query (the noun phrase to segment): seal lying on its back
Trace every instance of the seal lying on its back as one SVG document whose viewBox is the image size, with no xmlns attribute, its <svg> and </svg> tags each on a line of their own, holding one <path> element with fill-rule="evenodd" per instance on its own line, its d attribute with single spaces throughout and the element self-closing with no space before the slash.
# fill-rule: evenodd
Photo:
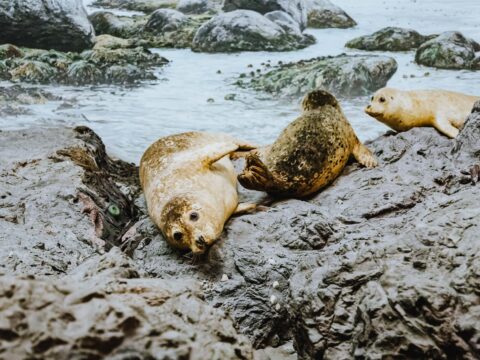
<svg viewBox="0 0 480 360">
<path fill-rule="evenodd" d="M 366 107 L 365 112 L 398 132 L 406 131 L 414 127 L 421 127 L 430 126 L 435 128 L 440 132 L 451 138 L 455 138 L 458 134 L 466 119 L 471 112 L 474 104 L 480 97 L 471 96 L 459 93 L 441 90 L 428 90 L 404 91 L 391 88 L 384 88 L 377 91 L 372 98 L 370 104 Z"/>
<path fill-rule="evenodd" d="M 238 205 L 237 183 L 235 171 L 228 155 L 237 150 L 249 150 L 255 148 L 227 135 L 196 132 L 190 132 L 161 138 L 147 149 L 140 162 L 140 180 L 145 196 L 150 217 L 161 230 L 165 238 L 172 246 L 182 249 L 189 249 L 195 254 L 203 253 L 220 235 L 226 222 L 233 213 L 247 210 L 248 206 Z"/>
<path fill-rule="evenodd" d="M 302 104 L 304 112 L 283 131 L 275 142 L 269 147 L 258 151 L 254 151 L 247 155 L 245 169 L 238 177 L 240 184 L 249 189 L 263 191 L 275 196 L 305 197 L 314 193 L 336 179 L 343 169 L 352 154 L 358 162 L 368 167 L 375 167 L 377 162 L 371 152 L 360 142 L 342 111 L 340 106 L 334 96 L 327 92 L 318 90 L 310 93 L 304 99 Z"/>
</svg>

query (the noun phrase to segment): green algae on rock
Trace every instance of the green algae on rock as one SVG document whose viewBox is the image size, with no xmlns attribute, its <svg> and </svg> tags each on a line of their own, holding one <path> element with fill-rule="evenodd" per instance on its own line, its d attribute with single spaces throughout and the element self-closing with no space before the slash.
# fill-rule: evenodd
<svg viewBox="0 0 480 360">
<path fill-rule="evenodd" d="M 367 35 L 355 38 L 346 43 L 345 47 L 370 51 L 407 51 L 418 48 L 421 44 L 433 38 L 430 36 L 426 36 L 422 35 L 415 30 L 396 27 L 386 27 L 370 35 Z"/>
<path fill-rule="evenodd" d="M 157 54 L 152 53 L 142 47 L 130 48 L 99 48 L 81 53 L 64 53 L 52 50 L 18 49 L 13 52 L 24 55 L 20 57 L 4 59 L 0 68 L 0 79 L 18 82 L 40 83 L 44 84 L 51 83 L 74 85 L 100 84 L 104 83 L 123 84 L 137 83 L 138 81 L 156 79 L 151 70 L 155 67 L 165 65 L 168 61 Z"/>
<path fill-rule="evenodd" d="M 149 13 L 161 8 L 170 8 L 174 9 L 177 5 L 177 0 L 95 0 L 92 5 L 100 7 L 118 9 L 122 9 L 134 11 L 138 11 L 142 12 Z"/>
<path fill-rule="evenodd" d="M 278 66 L 253 78 L 248 82 L 241 81 L 236 84 L 257 90 L 283 96 L 301 96 L 315 89 L 324 89 L 340 97 L 351 97 L 369 94 L 385 86 L 387 82 L 397 70 L 397 63 L 394 58 L 383 56 L 373 56 L 347 55 L 343 54 L 335 57 L 321 57 Z"/>
<path fill-rule="evenodd" d="M 415 56 L 415 60 L 418 64 L 436 68 L 460 70 L 461 69 L 479 69 L 478 62 L 478 57 L 475 53 L 480 51 L 480 44 L 473 40 L 466 37 L 459 32 L 445 32 L 421 45 L 418 49 Z"/>
</svg>

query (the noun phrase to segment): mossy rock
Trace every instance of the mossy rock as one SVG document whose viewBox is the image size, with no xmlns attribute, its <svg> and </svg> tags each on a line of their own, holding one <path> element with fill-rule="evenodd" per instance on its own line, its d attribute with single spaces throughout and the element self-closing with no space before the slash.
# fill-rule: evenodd
<svg viewBox="0 0 480 360">
<path fill-rule="evenodd" d="M 67 73 L 67 82 L 71 84 L 81 85 L 88 84 L 97 84 L 103 82 L 104 77 L 102 71 L 99 70 L 96 65 L 84 60 L 80 60 L 72 63 L 68 68 Z"/>
<path fill-rule="evenodd" d="M 56 79 L 58 76 L 58 72 L 56 68 L 46 63 L 38 61 L 26 60 L 22 60 L 17 66 L 10 70 L 11 80 L 14 81 L 23 81 L 33 83 L 47 83 L 52 82 L 52 79 Z"/>
</svg>

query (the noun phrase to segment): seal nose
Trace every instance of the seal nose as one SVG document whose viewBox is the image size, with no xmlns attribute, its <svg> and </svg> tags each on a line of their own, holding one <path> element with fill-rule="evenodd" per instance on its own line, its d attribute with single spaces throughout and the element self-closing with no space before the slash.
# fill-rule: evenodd
<svg viewBox="0 0 480 360">
<path fill-rule="evenodd" d="M 199 236 L 196 241 L 197 248 L 198 247 L 202 249 L 207 245 L 205 240 L 203 236 Z"/>
</svg>

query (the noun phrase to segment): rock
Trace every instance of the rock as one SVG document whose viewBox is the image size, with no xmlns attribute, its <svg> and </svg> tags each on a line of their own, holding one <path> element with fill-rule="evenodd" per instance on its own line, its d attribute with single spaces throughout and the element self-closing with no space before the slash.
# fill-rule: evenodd
<svg viewBox="0 0 480 360">
<path fill-rule="evenodd" d="M 17 47 L 13 45 L 9 44 L 3 44 L 5 45 L 0 45 L 0 60 L 3 60 L 15 58 L 20 58 L 24 56 L 25 55 L 23 51 Z"/>
<path fill-rule="evenodd" d="M 142 31 L 148 19 L 146 16 L 118 16 L 106 11 L 98 11 L 89 15 L 89 19 L 93 26 L 97 35 L 105 34 L 122 38 L 134 38 Z"/>
<path fill-rule="evenodd" d="M 20 46 L 59 50 L 64 51 L 80 51 L 93 47 L 94 32 L 83 6 L 82 0 L 48 0 L 44 1 L 32 0 L 10 0 L 0 2 L 0 43 L 11 43 Z"/>
<path fill-rule="evenodd" d="M 86 51 L 81 54 L 52 51 L 25 49 L 22 58 L 14 58 L 5 63 L 5 69 L 0 72 L 0 79 L 33 83 L 58 83 L 70 85 L 81 85 L 107 83 L 114 83 L 119 84 L 134 83 L 144 80 L 155 79 L 151 69 L 166 64 L 168 61 L 157 54 L 153 54 L 142 47 L 130 48 L 115 48 L 114 43 L 118 46 L 131 45 L 135 45 L 137 41 L 131 40 L 104 38 L 103 46 L 108 42 L 113 48 L 98 46 L 93 50 Z"/>
<path fill-rule="evenodd" d="M 250 10 L 264 14 L 278 10 L 283 11 L 290 15 L 300 26 L 302 31 L 306 28 L 307 16 L 304 0 L 260 0 L 256 1 L 246 0 L 224 0 L 223 6 L 223 10 L 227 12 L 238 10 Z"/>
<path fill-rule="evenodd" d="M 126 49 L 131 48 L 135 48 L 145 44 L 144 43 L 135 39 L 124 39 L 104 34 L 105 35 L 100 35 L 95 38 L 95 45 L 93 50 L 110 49 L 114 50 L 117 49 L 122 48 Z"/>
<path fill-rule="evenodd" d="M 177 4 L 177 0 L 97 0 L 92 3 L 92 5 L 99 7 L 119 9 L 124 9 L 134 11 L 138 11 L 148 13 L 154 12 L 156 10 L 162 8 L 170 8 L 174 9 Z"/>
<path fill-rule="evenodd" d="M 416 30 L 394 27 L 386 27 L 370 35 L 362 36 L 349 41 L 345 46 L 351 48 L 370 51 L 407 51 L 418 48 L 423 43 L 431 39 L 433 36 L 424 36 L 415 31 Z"/>
<path fill-rule="evenodd" d="M 187 21 L 187 17 L 179 11 L 171 9 L 159 9 L 151 14 L 147 23 L 144 29 L 155 34 L 160 34 L 164 32 L 177 30 L 180 27 Z"/>
<path fill-rule="evenodd" d="M 178 283 L 167 280 L 139 278 L 139 272 L 128 258 L 117 249 L 113 249 L 108 254 L 91 258 L 70 274 L 58 280 L 7 276 L 0 278 L 0 327 L 3 340 L 0 345 L 0 352 L 7 354 L 12 358 L 54 358 L 58 359 L 75 358 L 114 358 L 213 359 L 225 359 L 252 358 L 252 349 L 246 338 L 238 334 L 229 318 L 221 311 L 213 308 L 204 302 L 191 282 Z"/>
<path fill-rule="evenodd" d="M 202 14 L 214 11 L 214 4 L 208 0 L 179 0 L 175 9 L 185 14 Z"/>
<path fill-rule="evenodd" d="M 304 0 L 307 14 L 307 26 L 313 28 L 348 28 L 356 26 L 357 24 L 346 12 L 339 7 L 335 5 L 328 0 Z"/>
<path fill-rule="evenodd" d="M 288 33 L 300 37 L 302 36 L 302 33 L 299 24 L 288 14 L 282 11 L 275 11 L 265 14 L 265 17 L 278 25 L 284 29 Z"/>
<path fill-rule="evenodd" d="M 225 52 L 248 51 L 284 51 L 303 48 L 314 43 L 314 38 L 309 35 L 294 35 L 286 31 L 280 26 L 261 15 L 253 11 L 247 10 L 237 10 L 218 15 L 201 26 L 195 36 L 192 46 L 192 51 L 203 52 Z"/>
<path fill-rule="evenodd" d="M 380 161 L 379 168 L 366 169 L 353 162 L 331 186 L 306 201 L 287 199 L 275 203 L 269 210 L 230 219 L 221 238 L 203 259 L 195 261 L 169 247 L 148 217 L 143 197 L 139 192 L 135 168 L 109 159 L 98 137 L 88 130 L 38 129 L 0 133 L 0 270 L 11 277 L 0 278 L 0 334 L 10 339 L 0 342 L 0 352 L 6 347 L 22 358 L 25 350 L 44 359 L 64 349 L 70 357 L 87 348 L 95 354 L 106 347 L 111 355 L 130 349 L 133 359 L 151 338 L 153 349 L 160 349 L 156 357 L 214 359 L 210 350 L 216 344 L 221 347 L 218 357 L 229 359 L 236 348 L 236 358 L 251 358 L 250 347 L 234 329 L 250 338 L 256 349 L 254 359 L 312 359 L 387 358 L 425 358 L 446 359 L 452 356 L 469 359 L 477 358 L 480 334 L 479 279 L 480 188 L 462 174 L 479 164 L 480 108 L 479 101 L 456 140 L 449 140 L 431 128 L 417 128 L 398 134 L 388 133 L 368 144 Z M 102 257 L 96 255 L 88 239 L 98 225 L 82 212 L 82 200 L 75 202 L 80 187 L 91 198 L 86 207 L 104 212 L 119 189 L 124 189 L 126 204 L 137 204 L 111 237 L 102 238 L 132 254 L 130 260 L 114 249 Z M 185 348 L 193 348 L 199 357 L 181 353 L 178 339 L 185 339 Z M 37 280 L 21 278 L 21 274 L 51 275 Z M 240 189 L 243 201 L 254 198 L 256 194 Z M 230 312 L 234 325 L 224 316 L 223 310 Z M 38 294 L 35 306 L 31 305 L 31 294 Z M 31 319 L 44 319 L 33 328 Z M 227 273 L 229 281 L 218 281 Z M 163 330 L 167 325 L 178 333 Z M 21 297 L 28 306 L 19 306 Z M 45 342 L 46 328 L 51 336 Z M 76 326 L 80 318 L 85 326 Z M 61 317 L 60 312 L 74 315 Z M 64 325 L 68 318 L 72 326 Z"/>
<path fill-rule="evenodd" d="M 393 58 L 382 56 L 355 56 L 343 54 L 335 57 L 321 57 L 278 66 L 269 71 L 251 79 L 249 83 L 244 83 L 240 85 L 282 96 L 302 96 L 313 89 L 324 89 L 341 97 L 347 97 L 367 95 L 385 86 L 387 82 L 397 70 L 397 63 Z"/>
<path fill-rule="evenodd" d="M 415 56 L 415 60 L 418 64 L 433 67 L 445 69 L 470 69 L 476 67 L 475 62 L 476 54 L 474 53 L 480 51 L 480 44 L 471 39 L 466 38 L 460 32 L 445 32 L 439 36 L 422 44 L 418 49 Z"/>
<path fill-rule="evenodd" d="M 45 104 L 50 101 L 56 101 L 61 100 L 61 97 L 56 96 L 45 90 L 36 88 L 25 88 L 19 85 L 14 85 L 10 86 L 0 86 L 0 115 L 4 116 L 8 115 L 13 116 L 22 115 L 31 113 L 32 112 L 23 105 Z M 2 71 L 1 68 L 1 61 L 0 64 L 0 75 Z"/>
</svg>

